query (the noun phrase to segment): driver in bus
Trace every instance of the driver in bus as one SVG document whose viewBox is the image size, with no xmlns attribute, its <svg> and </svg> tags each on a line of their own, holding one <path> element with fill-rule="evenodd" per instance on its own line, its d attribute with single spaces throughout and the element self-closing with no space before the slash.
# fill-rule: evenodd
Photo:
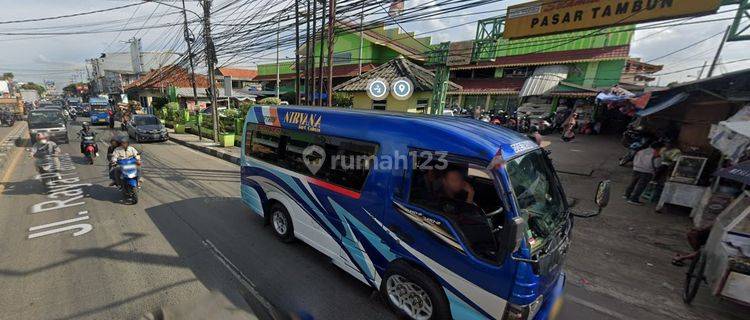
<svg viewBox="0 0 750 320">
<path fill-rule="evenodd" d="M 464 174 L 460 169 L 453 167 L 455 168 L 449 168 L 444 174 L 442 180 L 442 196 L 445 198 L 457 201 L 463 201 L 467 203 L 473 204 L 475 191 L 472 185 L 465 179 Z"/>
</svg>

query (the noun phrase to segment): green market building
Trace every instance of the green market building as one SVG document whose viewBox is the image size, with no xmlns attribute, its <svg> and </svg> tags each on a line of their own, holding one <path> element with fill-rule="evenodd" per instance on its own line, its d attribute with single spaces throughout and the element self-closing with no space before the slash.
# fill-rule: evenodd
<svg viewBox="0 0 750 320">
<path fill-rule="evenodd" d="M 613 27 L 594 31 L 590 30 L 511 40 L 502 38 L 503 21 L 499 17 L 478 21 L 476 37 L 472 40 L 430 45 L 430 37 L 418 38 L 394 29 L 377 28 L 363 32 L 361 55 L 360 50 L 360 34 L 357 27 L 340 23 L 339 27 L 350 31 L 336 37 L 334 49 L 333 85 L 338 88 L 343 83 L 401 56 L 434 72 L 436 59 L 434 53 L 440 48 L 447 48 L 447 55 L 443 58 L 450 71 L 449 79 L 454 85 L 447 87 L 445 107 L 453 107 L 514 110 L 524 101 L 532 100 L 536 103 L 550 105 L 553 111 L 562 103 L 570 107 L 584 102 L 590 105 L 596 93 L 616 85 L 624 85 L 630 90 L 641 91 L 652 79 L 647 75 L 658 71 L 662 68 L 630 58 L 630 45 L 635 29 L 633 25 Z M 293 62 L 279 63 L 280 92 L 293 92 L 296 76 Z M 258 80 L 266 82 L 266 91 L 275 89 L 277 64 L 258 65 Z M 355 105 L 354 108 L 382 108 L 378 103 L 365 105 Z M 385 108 L 393 111 L 405 109 L 400 104 Z M 423 94 L 429 105 L 433 104 L 433 97 Z M 321 50 L 319 40 L 314 51 Z M 319 78 L 321 73 L 315 68 L 315 75 Z M 305 78 L 305 71 L 301 69 L 301 78 Z M 424 109 L 409 107 L 410 111 Z M 327 78 L 327 67 L 322 75 Z M 355 103 L 365 103 L 356 98 Z M 304 53 L 304 46 L 299 52 Z"/>
</svg>

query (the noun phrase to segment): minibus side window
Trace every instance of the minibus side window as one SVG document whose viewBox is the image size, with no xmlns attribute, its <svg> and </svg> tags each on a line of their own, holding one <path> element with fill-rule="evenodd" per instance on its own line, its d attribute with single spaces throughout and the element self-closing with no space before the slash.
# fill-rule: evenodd
<svg viewBox="0 0 750 320">
<path fill-rule="evenodd" d="M 245 152 L 247 156 L 264 161 L 270 164 L 356 191 L 361 191 L 372 166 L 372 162 L 377 149 L 377 144 L 368 142 L 330 136 L 303 131 L 284 129 L 272 126 L 248 124 Z M 309 164 L 318 160 L 324 161 L 319 168 L 308 167 Z M 317 146 L 314 152 L 306 152 L 306 148 Z M 303 156 L 308 156 L 308 164 L 304 161 Z M 320 149 L 324 152 L 319 154 Z"/>
<path fill-rule="evenodd" d="M 498 246 L 492 232 L 493 226 L 502 223 L 503 214 L 487 215 L 492 212 L 496 213 L 502 206 L 490 174 L 482 167 L 468 163 L 456 161 L 448 162 L 447 166 L 439 166 L 426 163 L 427 159 L 423 158 L 417 158 L 416 165 L 412 172 L 411 184 L 409 192 L 409 203 L 421 207 L 448 220 L 459 233 L 462 239 L 476 256 L 491 261 L 497 261 Z"/>
</svg>

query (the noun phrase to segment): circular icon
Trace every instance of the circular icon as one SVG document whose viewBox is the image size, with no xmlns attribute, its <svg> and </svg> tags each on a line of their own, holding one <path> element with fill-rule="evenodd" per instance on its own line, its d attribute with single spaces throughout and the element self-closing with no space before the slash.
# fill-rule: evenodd
<svg viewBox="0 0 750 320">
<path fill-rule="evenodd" d="M 394 97 L 398 100 L 406 100 L 410 98 L 413 92 L 413 85 L 411 81 L 407 78 L 398 78 L 394 80 L 391 86 L 391 90 Z"/>
<path fill-rule="evenodd" d="M 373 100 L 385 100 L 388 94 L 388 85 L 386 80 L 379 78 L 375 78 L 368 81 L 367 88 L 367 93 L 369 97 Z"/>
</svg>

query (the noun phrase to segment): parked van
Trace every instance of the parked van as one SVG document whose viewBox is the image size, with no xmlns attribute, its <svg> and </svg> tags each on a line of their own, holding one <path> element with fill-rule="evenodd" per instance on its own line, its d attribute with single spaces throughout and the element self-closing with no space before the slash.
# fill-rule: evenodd
<svg viewBox="0 0 750 320">
<path fill-rule="evenodd" d="M 570 241 L 572 215 L 560 182 L 545 151 L 519 133 L 471 119 L 443 116 L 414 115 L 330 108 L 255 106 L 249 110 L 245 121 L 241 165 L 241 193 L 243 202 L 254 212 L 263 217 L 280 240 L 286 242 L 299 239 L 331 258 L 333 263 L 364 283 L 378 289 L 392 310 L 411 319 L 552 319 L 558 310 L 565 279 L 562 266 Z M 607 204 L 609 183 L 600 183 L 596 198 L 600 208 Z"/>
</svg>

